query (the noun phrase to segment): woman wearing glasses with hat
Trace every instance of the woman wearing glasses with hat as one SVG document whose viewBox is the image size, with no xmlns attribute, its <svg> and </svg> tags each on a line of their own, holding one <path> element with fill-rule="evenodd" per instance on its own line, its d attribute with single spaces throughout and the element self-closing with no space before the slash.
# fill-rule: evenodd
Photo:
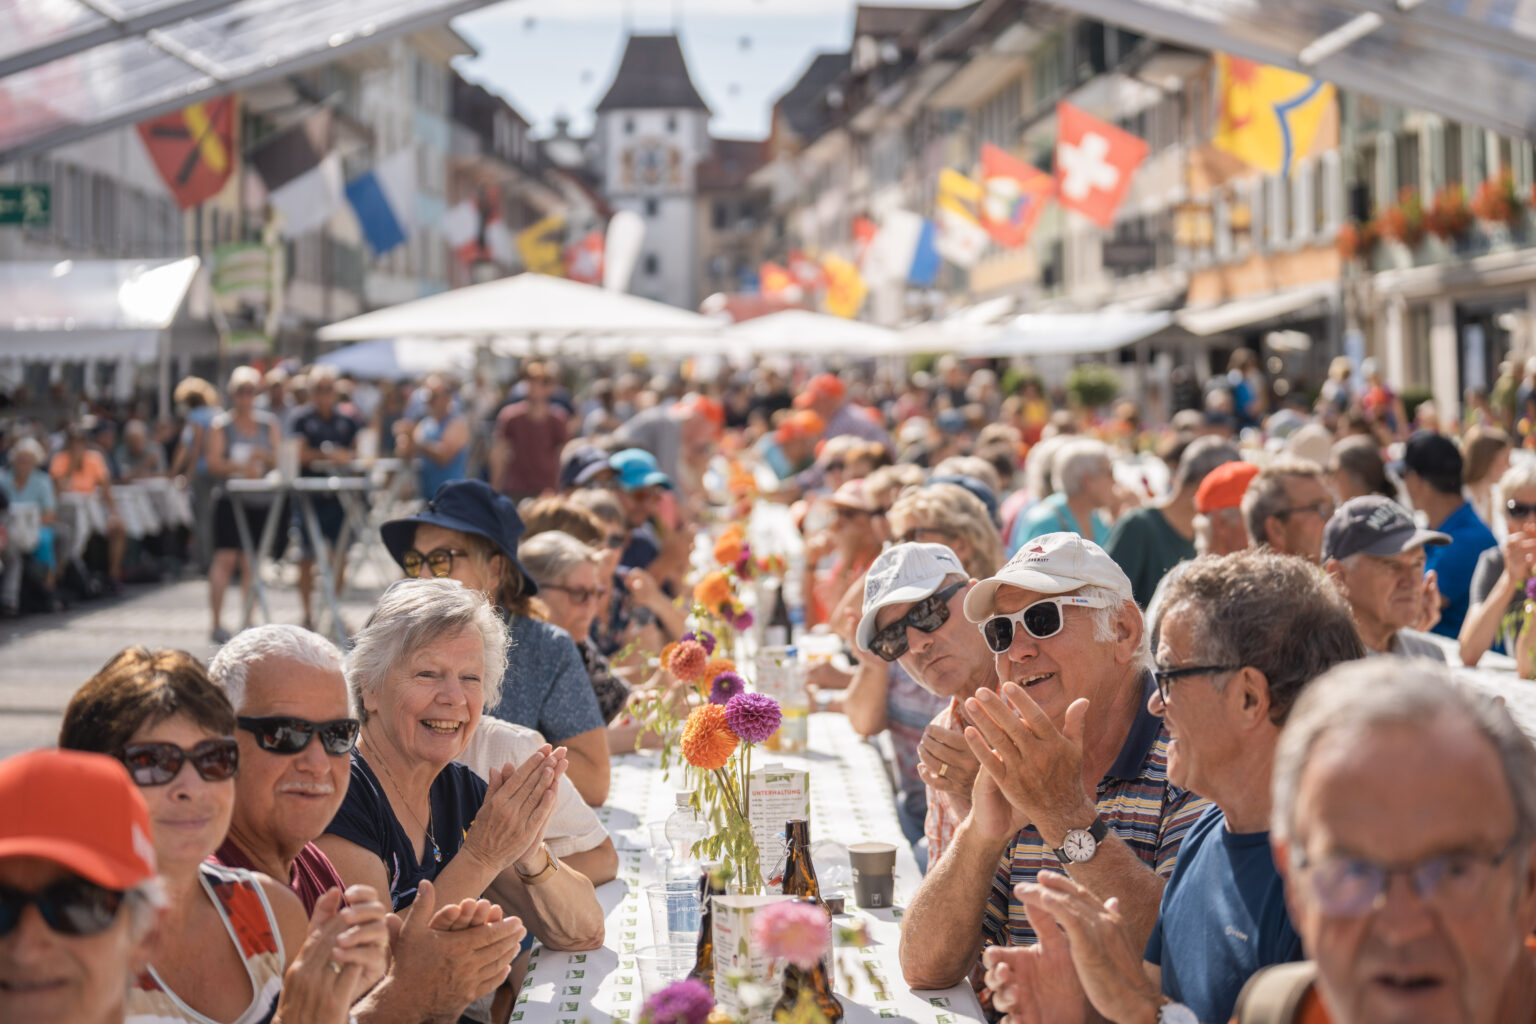
<svg viewBox="0 0 1536 1024">
<path fill-rule="evenodd" d="M 1528 582 L 1536 573 L 1536 466 L 1523 461 L 1508 469 L 1499 480 L 1498 491 L 1505 526 L 1504 537 L 1500 545 L 1483 551 L 1474 570 L 1469 595 L 1470 607 L 1458 636 L 1462 664 L 1473 667 L 1492 646 L 1515 656 L 1514 641 L 1518 623 L 1506 632 L 1504 625 L 1508 615 L 1521 611 L 1526 600 Z"/>
<path fill-rule="evenodd" d="M 61 728 L 60 747 L 112 755 L 124 763 L 148 806 L 154 856 L 167 899 L 152 957 L 129 991 L 126 1020 L 132 1024 L 227 1021 L 237 1024 L 343 1024 L 352 1002 L 383 976 L 388 950 L 385 909 L 370 888 L 349 889 L 345 910 L 339 890 L 327 895 L 309 921 L 297 897 L 281 883 L 260 875 L 205 862 L 224 839 L 232 813 L 238 758 L 233 708 L 194 658 L 181 651 L 128 648 L 114 658 L 72 697 Z"/>
<path fill-rule="evenodd" d="M 499 699 L 487 703 L 488 714 L 541 732 L 550 743 L 565 746 L 569 755 L 569 778 L 590 806 L 604 803 L 609 789 L 609 756 L 605 722 L 578 651 L 569 634 L 548 621 L 548 609 L 537 597 L 540 588 L 518 559 L 518 543 L 526 528 L 513 502 L 477 479 L 445 482 L 419 514 L 385 523 L 381 528 L 382 541 L 409 578 L 452 578 L 485 596 L 503 619 L 514 655 L 507 660 L 504 677 L 498 680 Z"/>
</svg>

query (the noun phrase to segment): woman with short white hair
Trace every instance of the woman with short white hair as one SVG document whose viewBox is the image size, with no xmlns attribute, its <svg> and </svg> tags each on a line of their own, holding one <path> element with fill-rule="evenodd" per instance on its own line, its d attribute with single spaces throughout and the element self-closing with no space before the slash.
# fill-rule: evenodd
<svg viewBox="0 0 1536 1024">
<path fill-rule="evenodd" d="M 1018 516 L 1009 537 L 1008 553 L 1010 557 L 1027 542 L 1048 533 L 1067 532 L 1078 534 L 1102 546 L 1108 541 L 1111 524 L 1102 510 L 1113 506 L 1115 484 L 1111 449 L 1102 442 L 1087 438 L 1076 438 L 1061 444 L 1051 460 L 1052 493 Z"/>
<path fill-rule="evenodd" d="M 45 587 L 51 596 L 54 573 L 54 527 L 57 501 L 53 482 L 47 472 L 39 469 L 46 460 L 44 449 L 36 439 L 29 436 L 20 439 L 11 448 L 8 468 L 0 470 L 0 490 L 10 505 L 29 504 L 38 509 L 36 536 L 23 536 L 23 532 L 15 522 L 6 537 L 3 573 L 0 583 L 0 614 L 10 617 L 19 613 L 20 595 L 25 566 L 29 558 L 45 572 Z"/>
</svg>

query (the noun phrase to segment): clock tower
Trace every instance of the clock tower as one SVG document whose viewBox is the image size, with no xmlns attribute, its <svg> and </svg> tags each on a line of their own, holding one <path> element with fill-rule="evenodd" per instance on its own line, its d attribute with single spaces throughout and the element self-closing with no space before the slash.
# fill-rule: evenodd
<svg viewBox="0 0 1536 1024">
<path fill-rule="evenodd" d="M 593 137 L 604 194 L 614 210 L 633 210 L 645 224 L 644 241 L 629 288 L 633 293 L 694 310 L 702 297 L 694 294 L 698 236 L 695 166 L 711 154 L 707 124 L 711 113 L 690 78 L 678 38 L 674 35 L 630 35 L 612 84 L 597 106 Z"/>
</svg>

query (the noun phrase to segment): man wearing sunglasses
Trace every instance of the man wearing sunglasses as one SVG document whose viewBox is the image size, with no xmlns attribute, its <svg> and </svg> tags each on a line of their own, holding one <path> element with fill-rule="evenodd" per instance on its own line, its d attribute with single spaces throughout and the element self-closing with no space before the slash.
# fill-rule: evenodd
<svg viewBox="0 0 1536 1024">
<path fill-rule="evenodd" d="M 1045 869 L 1067 872 L 1101 899 L 1118 898 L 1134 941 L 1144 942 L 1151 931 L 1165 879 L 1173 867 L 1183 837 L 1207 804 L 1167 780 L 1167 733 L 1147 705 L 1156 689 L 1142 619 L 1129 578 L 1101 547 L 1074 534 L 1055 532 L 1030 541 L 994 576 L 970 587 L 963 609 L 995 655 L 1000 692 L 984 689 L 964 703 L 966 742 L 980 765 L 969 812 L 943 856 L 925 877 L 904 918 L 901 960 L 906 980 L 915 988 L 943 988 L 957 983 L 978 967 L 984 946 L 1034 944 L 1037 936 L 1013 890 Z"/>
<path fill-rule="evenodd" d="M 331 821 L 346 796 L 359 726 L 345 679 L 341 652 L 326 638 L 293 625 L 271 624 L 243 631 L 222 647 L 209 666 L 209 677 L 224 690 L 237 714 L 240 767 L 229 834 L 213 859 L 228 866 L 258 870 L 289 883 L 311 913 L 316 900 L 330 888 L 347 888 L 327 856 L 313 842 Z M 406 925 L 393 939 L 390 969 L 384 980 L 355 1009 L 358 1022 L 453 1019 L 476 997 L 476 979 L 490 963 L 511 959 L 495 933 L 508 927 L 506 923 L 452 916 L 452 908 L 443 908 L 429 927 Z"/>
<path fill-rule="evenodd" d="M 158 886 L 148 810 L 144 799 L 119 762 L 104 755 L 41 749 L 0 762 L 0 1020 L 33 1024 L 123 1024 L 128 983 L 147 966 L 162 897 Z"/>
<path fill-rule="evenodd" d="M 1358 633 L 1368 653 L 1447 660 L 1444 649 L 1417 631 L 1428 616 L 1432 622 L 1439 609 L 1434 576 L 1424 573 L 1428 547 L 1450 544 L 1450 538 L 1442 533 L 1418 528 L 1406 509 L 1391 499 L 1369 494 L 1346 502 L 1329 520 L 1323 539 L 1324 566 L 1350 605 Z"/>
<path fill-rule="evenodd" d="M 1301 944 L 1286 911 L 1282 883 L 1270 854 L 1270 771 L 1283 724 L 1299 694 L 1313 678 L 1364 653 L 1347 607 L 1330 583 L 1306 561 L 1252 549 L 1225 557 L 1204 557 L 1171 572 L 1156 635 L 1157 687 L 1149 708 L 1167 723 L 1169 781 L 1213 801 L 1180 845 L 1178 862 L 1165 888 L 1150 941 L 1143 947 L 1131 934 L 1122 914 L 1078 881 L 1050 871 L 1017 892 L 1044 938 L 1035 947 L 993 948 L 985 954 L 995 1007 L 1015 1012 L 1039 997 L 1041 972 L 1050 971 L 1063 945 L 1087 996 L 1098 1011 L 1113 1021 L 1222 1022 L 1229 1020 L 1245 979 L 1264 966 L 1301 959 Z"/>
<path fill-rule="evenodd" d="M 1453 678 L 1448 669 L 1419 662 L 1372 659 L 1337 668 L 1308 686 L 1282 734 L 1274 766 L 1271 844 L 1293 920 L 1314 968 L 1272 968 L 1255 976 L 1244 999 L 1271 1007 L 1300 1003 L 1294 1020 L 1315 1024 L 1383 1024 L 1390 1021 L 1526 1024 L 1536 1018 L 1536 964 L 1530 943 L 1536 920 L 1536 749 L 1502 705 Z"/>
</svg>

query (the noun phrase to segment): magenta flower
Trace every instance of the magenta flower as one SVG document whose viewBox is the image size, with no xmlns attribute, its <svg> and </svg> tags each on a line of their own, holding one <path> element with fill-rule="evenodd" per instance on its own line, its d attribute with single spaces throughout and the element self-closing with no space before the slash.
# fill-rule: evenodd
<svg viewBox="0 0 1536 1024">
<path fill-rule="evenodd" d="M 751 579 L 753 572 L 753 560 L 749 547 L 743 546 L 742 552 L 736 561 L 735 566 L 735 570 L 738 576 L 743 579 Z"/>
<path fill-rule="evenodd" d="M 1525 587 L 1525 593 L 1528 600 L 1536 600 L 1536 576 L 1527 580 Z"/>
<path fill-rule="evenodd" d="M 681 640 L 686 641 L 692 640 L 697 642 L 704 648 L 706 655 L 713 655 L 717 644 L 716 638 L 709 631 L 700 630 L 696 632 L 690 631 L 684 634 Z"/>
<path fill-rule="evenodd" d="M 746 685 L 745 679 L 736 672 L 728 671 L 718 673 L 712 683 L 709 698 L 710 704 L 725 705 L 735 696 L 745 691 Z"/>
<path fill-rule="evenodd" d="M 731 624 L 736 630 L 743 631 L 749 629 L 753 624 L 755 620 L 753 614 L 750 610 L 745 609 L 731 620 Z"/>
<path fill-rule="evenodd" d="M 687 979 L 671 984 L 650 998 L 645 1004 L 640 1017 L 641 1024 L 705 1024 L 714 1008 L 714 1000 L 710 989 L 698 980 Z"/>
<path fill-rule="evenodd" d="M 773 698 L 763 694 L 744 692 L 731 697 L 725 705 L 726 722 L 729 728 L 742 740 L 748 743 L 759 743 L 764 741 L 778 729 L 782 719 L 781 707 Z"/>
<path fill-rule="evenodd" d="M 827 912 L 813 902 L 783 901 L 764 907 L 753 915 L 754 937 L 764 951 L 776 959 L 782 959 L 804 970 L 815 967 L 829 947 L 831 939 L 831 923 Z"/>
</svg>

